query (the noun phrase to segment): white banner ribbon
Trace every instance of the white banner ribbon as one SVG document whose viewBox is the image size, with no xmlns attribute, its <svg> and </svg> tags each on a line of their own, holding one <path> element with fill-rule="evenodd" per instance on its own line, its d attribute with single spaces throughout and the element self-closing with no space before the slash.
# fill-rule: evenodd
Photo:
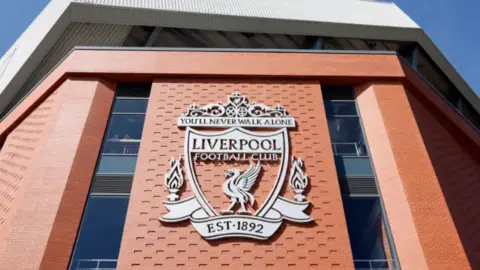
<svg viewBox="0 0 480 270">
<path fill-rule="evenodd" d="M 191 216 L 195 211 L 200 210 L 204 212 L 195 197 L 190 197 L 184 200 L 176 201 L 164 201 L 164 205 L 169 211 L 167 214 L 160 218 L 161 221 L 166 222 L 176 222 L 190 219 Z"/>
<path fill-rule="evenodd" d="M 277 231 L 281 224 L 283 219 L 296 222 L 308 222 L 313 220 L 303 212 L 308 206 L 309 202 L 297 202 L 288 200 L 282 197 L 278 197 L 272 207 L 264 217 L 241 215 L 229 215 L 209 217 L 194 197 L 191 197 L 180 201 L 165 201 L 165 206 L 170 212 L 159 219 L 164 222 L 176 222 L 190 219 L 193 226 L 205 239 L 217 239 L 233 237 L 244 237 L 262 240 L 267 239 Z"/>
<path fill-rule="evenodd" d="M 291 221 L 296 222 L 304 223 L 312 221 L 312 218 L 303 212 L 308 208 L 309 204 L 307 201 L 303 202 L 298 202 L 289 200 L 279 196 L 273 205 L 269 212 L 267 212 L 266 217 L 276 217 L 277 214 L 272 211 L 278 212 L 283 219 Z"/>
<path fill-rule="evenodd" d="M 199 233 L 206 239 L 217 239 L 233 237 L 244 237 L 262 240 L 267 239 L 274 234 L 281 224 L 282 220 L 281 218 L 277 219 L 269 219 L 253 216 L 233 215 L 231 216 L 219 216 L 200 219 L 191 219 L 192 224 Z"/>
</svg>

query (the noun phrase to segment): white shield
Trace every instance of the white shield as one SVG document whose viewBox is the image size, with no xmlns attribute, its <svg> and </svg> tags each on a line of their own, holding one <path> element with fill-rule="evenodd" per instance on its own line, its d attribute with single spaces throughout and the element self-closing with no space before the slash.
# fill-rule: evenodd
<svg viewBox="0 0 480 270">
<path fill-rule="evenodd" d="M 274 132 L 254 132 L 238 127 L 231 128 L 220 132 L 200 131 L 187 127 L 185 137 L 185 155 L 184 160 L 187 173 L 192 190 L 201 207 L 209 217 L 214 217 L 219 215 L 214 209 L 205 196 L 201 188 L 201 179 L 198 179 L 195 170 L 195 162 L 194 155 L 200 152 L 205 155 L 214 153 L 255 155 L 263 152 L 269 153 L 264 149 L 228 149 L 222 148 L 221 144 L 216 144 L 207 150 L 195 150 L 196 146 L 194 144 L 195 140 L 199 141 L 203 139 L 218 140 L 222 139 L 231 140 L 238 140 L 242 139 L 247 141 L 254 140 L 260 141 L 269 139 L 277 143 L 275 150 L 269 151 L 279 154 L 279 162 L 277 175 L 270 192 L 261 206 L 257 210 L 254 215 L 258 217 L 265 217 L 274 204 L 283 186 L 287 169 L 289 157 L 289 142 L 287 129 L 284 128 Z M 220 188 L 217 192 L 221 192 Z"/>
</svg>

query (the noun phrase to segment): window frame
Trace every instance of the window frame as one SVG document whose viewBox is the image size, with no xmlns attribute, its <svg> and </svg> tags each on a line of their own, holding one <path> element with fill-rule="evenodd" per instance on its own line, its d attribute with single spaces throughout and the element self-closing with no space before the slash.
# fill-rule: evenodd
<svg viewBox="0 0 480 270">
<path fill-rule="evenodd" d="M 118 262 L 118 258 L 116 259 L 104 259 L 100 258 L 90 259 L 80 259 L 76 260 L 79 263 L 75 263 L 75 254 L 77 250 L 77 247 L 79 238 L 78 237 L 84 228 L 85 224 L 84 219 L 87 214 L 89 204 L 92 200 L 92 197 L 103 198 L 108 198 L 119 197 L 127 199 L 129 202 L 130 198 L 130 193 L 126 194 L 123 193 L 119 194 L 115 193 L 113 196 L 107 193 L 99 193 L 95 194 L 93 193 L 89 193 L 82 217 L 82 218 L 77 234 L 77 238 L 75 242 L 74 250 L 72 252 L 68 268 L 70 270 L 85 269 L 83 268 L 78 268 L 80 261 L 96 261 L 98 266 L 102 262 L 100 261 Z M 123 228 L 122 227 L 122 235 L 123 233 Z M 127 210 L 128 208 L 128 203 L 127 204 Z M 127 212 L 124 214 L 127 215 Z M 118 268 L 118 263 L 117 266 Z"/>
<path fill-rule="evenodd" d="M 325 100 L 332 101 L 340 101 L 344 102 L 347 101 L 354 102 L 358 117 L 361 134 L 363 137 L 364 142 L 367 156 L 338 156 L 334 153 L 334 158 L 338 157 L 361 158 L 367 158 L 370 160 L 371 168 L 373 173 L 373 177 L 377 189 L 377 193 L 376 195 L 379 199 L 380 206 L 382 215 L 382 222 L 384 223 L 386 235 L 387 236 L 394 269 L 401 269 L 400 263 L 398 257 L 387 213 L 385 207 L 377 175 L 374 164 L 371 157 L 370 150 L 362 119 L 361 113 L 358 107 L 357 101 L 355 93 L 353 86 L 332 86 L 335 88 L 339 88 L 343 90 L 348 87 L 352 92 L 352 100 L 324 99 L 323 100 L 325 104 Z M 352 194 L 345 194 L 341 193 L 343 203 L 343 197 L 372 197 L 372 195 Z M 332 87 L 325 86 L 321 87 L 322 96 L 325 97 L 324 91 L 328 91 Z M 325 107 L 325 114 L 328 122 L 329 114 L 328 116 Z M 338 179 L 339 186 L 342 180 L 339 178 Z M 345 177 L 343 180 L 347 181 L 349 177 Z M 335 91 L 334 88 L 329 91 Z M 349 178 L 353 178 L 352 176 Z M 330 135 L 330 129 L 329 132 Z"/>
<path fill-rule="evenodd" d="M 69 259 L 68 268 L 74 270 L 78 268 L 74 263 L 75 255 L 77 251 L 77 247 L 81 234 L 88 205 L 92 196 L 119 197 L 128 197 L 129 201 L 131 192 L 127 193 L 116 193 L 92 192 L 95 182 L 95 178 L 97 175 L 104 176 L 131 176 L 133 182 L 135 171 L 132 173 L 97 173 L 102 157 L 105 156 L 138 156 L 138 154 L 115 154 L 103 153 L 103 150 L 107 141 L 110 126 L 114 115 L 144 115 L 146 118 L 146 112 L 148 109 L 148 101 L 147 105 L 145 113 L 134 113 L 114 112 L 115 104 L 118 100 L 149 100 L 153 83 L 150 83 L 149 93 L 149 97 L 138 97 L 118 96 L 119 90 L 123 83 L 117 83 L 117 85 L 113 99 L 113 102 L 109 111 L 109 117 L 106 124 L 99 152 L 97 157 L 94 176 L 92 177 L 91 181 L 85 202 L 83 206 L 82 215 L 80 219 L 80 223 L 77 230 L 74 245 Z M 139 149 L 141 146 L 141 139 L 143 136 L 143 130 L 145 126 L 145 117 L 142 129 L 142 134 L 139 140 Z M 128 214 L 128 202 L 127 209 L 125 216 Z M 118 257 L 116 260 L 110 260 L 113 261 L 118 261 Z"/>
<path fill-rule="evenodd" d="M 363 155 L 354 155 L 346 154 L 348 155 L 338 154 L 336 150 L 334 146 L 335 142 L 331 141 L 332 146 L 332 150 L 334 154 L 335 157 L 339 156 L 342 157 L 355 157 L 359 158 L 366 157 L 370 157 L 370 152 L 367 146 L 368 145 L 366 136 L 365 135 L 362 120 L 361 122 L 360 112 L 358 108 L 354 93 L 352 94 L 354 99 L 350 100 L 334 99 L 332 100 L 328 99 L 324 99 L 325 114 L 327 119 L 327 126 L 329 122 L 329 119 L 348 118 L 357 118 L 359 123 L 359 128 L 360 128 L 363 141 L 365 148 L 365 154 Z M 326 101 L 335 103 L 336 102 L 344 102 L 353 103 L 355 107 L 356 115 L 332 115 L 328 114 L 325 103 Z M 332 135 L 329 129 L 329 134 L 332 139 Z M 326 91 L 323 88 L 322 91 Z M 346 87 L 342 87 L 340 88 L 344 88 Z M 353 88 L 352 91 L 353 93 Z"/>
</svg>

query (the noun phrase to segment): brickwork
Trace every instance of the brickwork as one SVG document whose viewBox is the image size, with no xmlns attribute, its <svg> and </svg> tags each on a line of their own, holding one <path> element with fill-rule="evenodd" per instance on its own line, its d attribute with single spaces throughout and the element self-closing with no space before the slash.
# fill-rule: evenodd
<svg viewBox="0 0 480 270">
<path fill-rule="evenodd" d="M 151 81 L 159 76 L 205 76 L 209 77 L 220 76 L 227 76 L 231 77 L 246 76 L 269 78 L 276 77 L 297 77 L 317 79 L 322 77 L 322 82 L 330 81 L 335 83 L 352 84 L 380 78 L 391 78 L 403 79 L 405 75 L 402 63 L 396 55 L 367 54 L 290 53 L 210 52 L 145 51 L 76 49 L 54 69 L 37 88 L 24 99 L 0 124 L 0 140 L 4 136 L 38 105 L 38 101 L 49 95 L 68 74 L 86 74 L 112 81 Z"/>
<path fill-rule="evenodd" d="M 77 80 L 68 78 L 55 92 L 55 112 L 49 116 L 48 121 L 49 128 L 38 136 L 42 136 L 32 148 L 39 148 L 39 155 L 36 161 L 31 163 L 31 173 L 25 180 L 27 184 L 22 198 L 21 205 L 13 216 L 0 249 L 0 264 L 2 269 L 39 269 L 47 249 L 47 244 L 51 245 L 66 240 L 57 235 L 56 239 L 50 237 L 52 233 L 68 229 L 68 221 L 77 221 L 77 226 L 72 230 L 67 238 L 73 238 L 81 216 L 71 216 L 72 220 L 68 220 L 61 224 L 55 224 L 55 220 L 61 218 L 58 214 L 61 201 L 74 165 L 74 161 L 77 151 L 97 88 L 98 81 L 85 79 Z M 70 254 L 62 258 L 58 252 L 53 259 L 62 259 L 52 266 L 44 265 L 43 269 L 65 269 Z M 38 117 L 35 113 L 26 118 L 24 122 L 29 123 Z M 88 188 L 82 194 L 80 189 L 73 197 L 86 197 Z M 82 180 L 89 183 L 94 168 L 93 164 L 89 177 Z M 62 247 L 65 249 L 71 249 L 73 241 Z M 38 108 L 49 107 L 50 99 Z M 90 163 L 95 164 L 97 151 Z M 66 207 L 84 208 L 76 204 L 72 205 Z M 12 134 L 23 129 L 20 125 Z M 77 164 L 83 162 L 77 160 Z"/>
<path fill-rule="evenodd" d="M 408 93 L 408 98 L 411 106 L 427 151 L 448 207 L 453 218 L 458 233 L 472 268 L 475 269 L 480 269 L 480 234 L 479 230 L 480 218 L 480 210 L 478 206 L 480 205 L 480 185 L 479 181 L 480 177 L 480 158 L 472 155 L 461 142 L 458 141 L 458 136 L 456 136 L 443 126 L 441 120 L 431 113 L 426 106 L 419 101 L 414 95 Z"/>
<path fill-rule="evenodd" d="M 385 83 L 383 84 L 367 84 L 356 88 L 357 102 L 370 152 L 371 157 L 377 178 L 379 189 L 384 205 L 400 264 L 403 269 L 428 269 L 428 267 L 415 224 L 405 190 L 394 155 L 381 111 L 375 95 L 375 89 L 386 89 L 383 91 L 388 91 L 388 89 L 404 89 L 400 83 Z"/>
<path fill-rule="evenodd" d="M 35 168 L 46 134 L 52 126 L 58 105 L 58 99 L 57 92 L 55 92 L 32 112 L 28 118 L 22 121 L 16 129 L 9 134 L 0 153 L 0 242 L 3 242 L 12 219 L 18 209 L 22 204 L 22 200 L 25 189 L 29 186 L 33 172 Z"/>
<path fill-rule="evenodd" d="M 353 269 L 352 257 L 330 142 L 319 82 L 354 84 L 380 80 L 367 94 L 359 96 L 359 105 L 380 187 L 402 269 L 480 269 L 479 251 L 477 182 L 480 176 L 480 140 L 478 134 L 408 67 L 400 63 L 395 55 L 362 55 L 243 53 L 92 51 L 82 50 L 72 54 L 55 70 L 10 114 L 0 124 L 0 138 L 4 143 L 0 155 L 0 269 L 66 269 L 80 220 L 100 143 L 111 102 L 113 85 L 102 85 L 96 80 L 65 80 L 69 72 L 94 74 L 99 77 L 114 80 L 148 81 L 161 76 L 173 76 L 178 79 L 157 79 L 153 85 L 119 259 L 119 269 L 229 268 L 274 269 Z M 299 128 L 289 131 L 293 155 L 304 158 L 311 185 L 306 195 L 313 205 L 307 212 L 316 220 L 311 224 L 285 223 L 269 241 L 237 239 L 204 241 L 189 223 L 162 224 L 157 219 L 167 212 L 162 203 L 167 194 L 163 181 L 170 157 L 183 152 L 184 130 L 176 126 L 177 117 L 192 103 L 203 104 L 225 100 L 235 89 L 255 101 L 272 106 L 280 102 L 296 119 Z M 217 210 L 225 207 L 228 199 L 221 190 L 225 167 L 220 164 L 199 163 L 197 169 L 206 196 Z M 258 207 L 264 200 L 275 173 L 276 164 L 267 164 L 262 177 L 262 181 L 254 191 Z M 211 77 L 211 79 L 181 79 L 177 76 Z M 291 198 L 290 188 L 285 188 L 281 195 Z M 183 198 L 192 195 L 188 182 Z M 302 81 L 286 80 L 294 77 L 306 79 Z M 259 77 L 272 79 L 268 82 L 255 79 Z M 243 168 L 247 164 L 231 164 Z M 406 92 L 402 82 L 411 90 Z M 97 92 L 103 86 L 107 91 Z"/>
<path fill-rule="evenodd" d="M 390 86 L 384 87 L 375 86 L 375 93 L 398 169 L 399 175 L 402 180 L 405 191 L 418 234 L 429 268 L 434 269 L 469 269 L 470 266 L 452 218 L 436 173 L 436 169 L 433 165 L 421 131 L 425 127 L 419 127 L 415 118 L 419 116 L 413 112 L 405 89 L 402 85 Z"/>
<path fill-rule="evenodd" d="M 203 267 L 211 269 L 228 268 L 240 269 L 245 268 L 260 269 L 327 268 L 349 269 L 353 267 L 350 247 L 338 182 L 332 154 L 324 109 L 320 87 L 318 81 L 296 81 L 208 80 L 186 81 L 187 80 L 155 80 L 149 102 L 142 141 L 129 206 L 119 260 L 119 269 L 146 269 L 198 268 Z M 167 212 L 162 203 L 168 193 L 163 185 L 163 178 L 168 169 L 170 157 L 183 153 L 184 131 L 176 126 L 177 119 L 191 103 L 204 104 L 223 101 L 236 89 L 253 101 L 270 105 L 282 104 L 297 120 L 298 128 L 290 132 L 292 153 L 305 160 L 306 171 L 310 178 L 311 186 L 307 196 L 312 203 L 310 214 L 316 222 L 302 225 L 285 222 L 269 242 L 240 239 L 205 241 L 188 222 L 173 225 L 159 223 L 158 218 Z M 199 179 L 205 179 L 202 183 L 202 189 L 211 203 L 217 210 L 226 205 L 228 199 L 221 189 L 225 167 L 218 164 L 197 166 Z M 271 189 L 272 179 L 276 165 L 271 165 L 265 170 L 261 183 L 254 194 L 259 197 L 260 203 Z M 192 195 L 188 182 L 183 198 Z M 291 193 L 287 190 L 284 195 L 291 198 Z"/>
<path fill-rule="evenodd" d="M 74 159 L 71 166 L 66 185 L 61 198 L 56 215 L 52 231 L 49 237 L 40 268 L 45 270 L 58 269 L 67 269 L 68 265 L 73 249 L 83 213 L 84 207 L 86 203 L 87 196 L 94 173 L 98 156 L 106 127 L 109 117 L 115 91 L 115 83 L 100 81 L 94 81 L 83 84 L 82 92 L 94 91 L 94 95 L 76 151 Z M 88 107 L 88 100 L 83 99 L 83 106 Z"/>
</svg>

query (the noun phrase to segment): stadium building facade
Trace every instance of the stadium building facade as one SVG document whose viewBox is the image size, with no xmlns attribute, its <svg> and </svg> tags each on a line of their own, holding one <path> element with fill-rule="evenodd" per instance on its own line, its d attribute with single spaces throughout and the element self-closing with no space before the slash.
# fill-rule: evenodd
<svg viewBox="0 0 480 270">
<path fill-rule="evenodd" d="M 355 0 L 262 0 L 166 0 L 146 1 L 124 0 L 52 0 L 0 60 L 0 269 L 283 269 L 480 269 L 480 199 L 476 192 L 480 185 L 480 100 L 420 27 L 392 3 Z"/>
</svg>

